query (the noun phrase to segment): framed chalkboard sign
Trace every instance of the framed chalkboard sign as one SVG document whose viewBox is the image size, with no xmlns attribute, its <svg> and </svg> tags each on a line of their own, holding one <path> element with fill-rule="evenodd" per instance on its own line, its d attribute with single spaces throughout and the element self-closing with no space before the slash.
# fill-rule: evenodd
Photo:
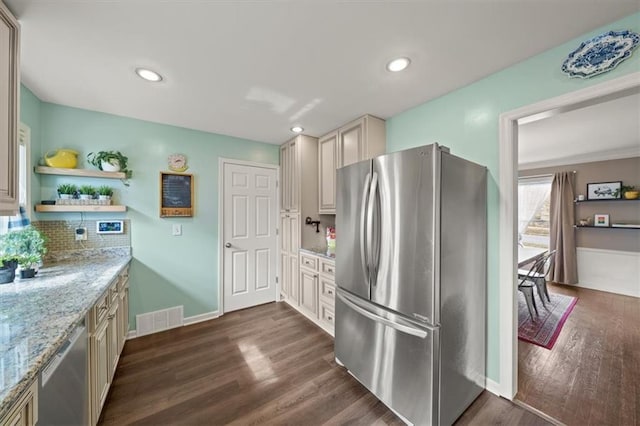
<svg viewBox="0 0 640 426">
<path fill-rule="evenodd" d="M 193 196 L 194 192 L 193 175 L 189 174 L 160 172 L 160 217 L 193 217 Z"/>
</svg>

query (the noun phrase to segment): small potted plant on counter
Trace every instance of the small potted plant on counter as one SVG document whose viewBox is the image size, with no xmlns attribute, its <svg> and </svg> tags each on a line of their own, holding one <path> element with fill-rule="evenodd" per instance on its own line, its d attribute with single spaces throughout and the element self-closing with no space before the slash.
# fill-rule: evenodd
<svg viewBox="0 0 640 426">
<path fill-rule="evenodd" d="M 32 226 L 28 226 L 17 231 L 10 232 L 2 236 L 1 246 L 4 253 L 14 258 L 21 267 L 21 278 L 33 278 L 36 273 L 35 268 L 42 260 L 42 256 L 46 253 L 45 240 L 43 236 L 37 229 Z"/>
<path fill-rule="evenodd" d="M 94 197 L 96 190 L 93 186 L 89 185 L 83 185 L 79 187 L 80 199 L 84 200 L 88 200 Z"/>
<path fill-rule="evenodd" d="M 77 186 L 73 184 L 61 184 L 57 187 L 57 191 L 59 195 L 60 199 L 69 199 L 73 198 L 78 190 Z"/>
<path fill-rule="evenodd" d="M 104 185 L 106 186 L 102 186 L 98 187 L 97 191 L 99 199 L 102 203 L 109 204 L 112 196 L 113 195 L 113 191 L 111 187 Z"/>
<path fill-rule="evenodd" d="M 15 271 L 18 265 L 18 256 L 12 255 L 0 255 L 0 284 L 5 284 L 12 283 L 15 278 Z"/>
<path fill-rule="evenodd" d="M 639 197 L 640 193 L 637 189 L 636 191 L 635 186 L 621 185 L 620 189 L 619 189 L 614 192 L 614 196 L 618 198 L 622 194 L 622 198 L 626 199 L 631 200 L 637 199 Z"/>
</svg>

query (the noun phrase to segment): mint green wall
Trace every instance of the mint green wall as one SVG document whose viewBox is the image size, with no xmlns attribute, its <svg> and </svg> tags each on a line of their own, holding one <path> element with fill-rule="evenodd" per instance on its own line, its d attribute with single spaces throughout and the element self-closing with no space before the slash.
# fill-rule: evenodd
<svg viewBox="0 0 640 426">
<path fill-rule="evenodd" d="M 20 99 L 20 121 L 28 126 L 31 132 L 31 164 L 36 166 L 41 150 L 41 140 L 40 121 L 41 101 L 25 86 L 21 84 Z M 40 191 L 40 176 L 31 173 L 31 191 L 33 203 L 37 200 L 37 195 Z"/>
<path fill-rule="evenodd" d="M 500 318 L 498 268 L 498 236 L 499 232 L 498 165 L 499 161 L 498 136 L 499 115 L 504 112 L 563 94 L 630 73 L 640 71 L 640 51 L 610 72 L 587 80 L 569 78 L 559 70 L 566 56 L 584 40 L 610 30 L 628 29 L 640 33 L 640 12 L 626 18 L 531 58 L 468 86 L 399 114 L 387 121 L 387 151 L 391 152 L 435 142 L 450 147 L 452 153 L 487 166 L 489 170 L 488 203 L 488 326 L 487 373 L 490 380 L 499 381 L 499 326 Z M 438 82 L 425 82 L 425 84 L 433 84 Z"/>
<path fill-rule="evenodd" d="M 56 187 L 60 182 L 88 183 L 94 185 L 108 184 L 115 189 L 115 202 L 129 206 L 126 214 L 93 214 L 84 216 L 91 219 L 127 217 L 131 220 L 131 233 L 133 257 L 130 293 L 130 313 L 134 315 L 183 304 L 185 317 L 215 311 L 218 307 L 218 161 L 222 157 L 274 164 L 279 164 L 279 147 L 268 144 L 73 108 L 42 102 L 40 109 L 40 119 L 42 139 L 40 156 L 49 150 L 64 147 L 81 151 L 82 167 L 92 167 L 83 164 L 87 153 L 98 150 L 119 150 L 128 156 L 133 175 L 130 186 L 126 187 L 119 181 L 41 175 L 39 192 L 34 193 L 34 202 L 55 197 Z M 159 219 L 159 171 L 167 171 L 167 155 L 177 152 L 185 154 L 195 181 L 195 216 L 191 218 Z M 81 220 L 80 214 L 49 214 L 39 213 L 37 220 Z M 182 224 L 183 235 L 178 237 L 171 236 L 172 224 Z M 134 316 L 131 326 L 136 327 Z"/>
</svg>

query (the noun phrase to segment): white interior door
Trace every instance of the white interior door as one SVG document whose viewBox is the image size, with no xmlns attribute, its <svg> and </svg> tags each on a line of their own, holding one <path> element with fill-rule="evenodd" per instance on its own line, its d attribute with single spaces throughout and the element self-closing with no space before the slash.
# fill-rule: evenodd
<svg viewBox="0 0 640 426">
<path fill-rule="evenodd" d="M 265 168 L 236 164 L 224 163 L 223 230 L 223 293 L 224 311 L 227 312 L 274 301 L 276 300 L 277 231 L 277 206 L 276 169 Z"/>
</svg>

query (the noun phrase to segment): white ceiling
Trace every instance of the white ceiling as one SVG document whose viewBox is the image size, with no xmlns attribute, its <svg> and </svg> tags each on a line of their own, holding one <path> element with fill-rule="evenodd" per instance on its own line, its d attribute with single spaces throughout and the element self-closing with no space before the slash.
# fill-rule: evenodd
<svg viewBox="0 0 640 426">
<path fill-rule="evenodd" d="M 537 1 L 441 0 L 419 1 L 229 1 L 185 0 L 164 1 L 144 0 L 4 0 L 22 23 L 22 81 L 42 100 L 81 108 L 279 144 L 291 137 L 290 126 L 300 124 L 307 134 L 318 136 L 366 112 L 385 118 L 470 83 L 531 56 L 639 10 L 637 0 L 579 1 L 575 0 Z M 143 82 L 134 73 L 135 67 L 152 67 L 166 78 L 160 85 Z M 393 74 L 384 69 L 387 60 L 400 56 L 409 56 L 413 62 L 405 72 Z"/>
<path fill-rule="evenodd" d="M 640 155 L 640 94 L 634 94 L 556 115 L 543 119 L 518 126 L 519 169 L 524 169 L 628 157 Z"/>
</svg>

